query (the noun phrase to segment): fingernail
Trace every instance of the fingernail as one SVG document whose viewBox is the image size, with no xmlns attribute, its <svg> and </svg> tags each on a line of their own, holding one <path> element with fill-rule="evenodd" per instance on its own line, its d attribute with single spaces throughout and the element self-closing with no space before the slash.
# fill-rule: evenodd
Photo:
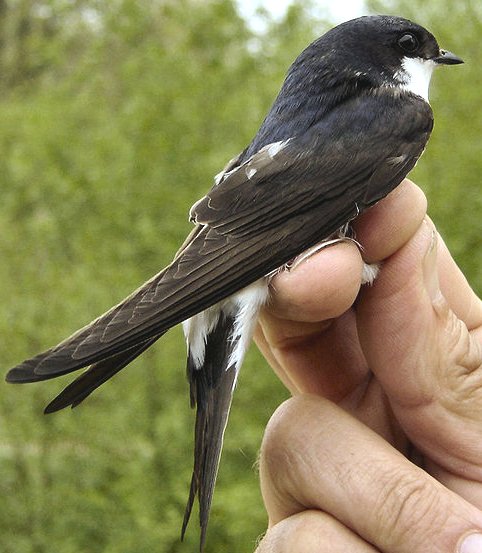
<svg viewBox="0 0 482 553">
<path fill-rule="evenodd" d="M 478 533 L 474 533 L 469 535 L 465 537 L 461 543 L 458 553 L 482 553 L 482 534 Z"/>
<path fill-rule="evenodd" d="M 437 231 L 432 228 L 432 234 L 430 243 L 423 260 L 423 272 L 425 287 L 432 301 L 436 300 L 441 294 L 438 274 L 437 259 Z"/>
</svg>

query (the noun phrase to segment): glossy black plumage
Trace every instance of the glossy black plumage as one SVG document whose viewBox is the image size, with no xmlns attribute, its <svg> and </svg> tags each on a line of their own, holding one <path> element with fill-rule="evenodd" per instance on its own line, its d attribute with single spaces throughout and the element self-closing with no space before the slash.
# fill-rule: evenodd
<svg viewBox="0 0 482 553">
<path fill-rule="evenodd" d="M 310 247 L 324 240 L 394 189 L 412 169 L 423 151 L 433 127 L 432 111 L 424 95 L 423 85 L 409 81 L 412 60 L 436 64 L 454 64 L 462 61 L 439 48 L 433 36 L 424 29 L 401 18 L 380 16 L 361 18 L 336 27 L 308 47 L 292 65 L 279 94 L 252 143 L 226 167 L 209 193 L 192 207 L 191 219 L 197 225 L 170 265 L 118 305 L 57 346 L 19 364 L 8 372 L 8 382 L 37 382 L 91 366 L 47 406 L 46 413 L 77 404 L 159 339 L 169 328 L 204 311 L 207 323 L 193 318 L 191 329 L 194 337 L 189 345 L 187 371 L 191 389 L 191 404 L 197 406 L 194 471 L 183 527 L 184 534 L 196 493 L 200 501 L 201 545 L 204 540 L 225 427 L 243 351 L 235 352 L 241 340 L 237 328 L 243 306 L 228 298 L 279 268 Z M 407 35 L 417 43 L 416 51 L 406 52 Z"/>
</svg>

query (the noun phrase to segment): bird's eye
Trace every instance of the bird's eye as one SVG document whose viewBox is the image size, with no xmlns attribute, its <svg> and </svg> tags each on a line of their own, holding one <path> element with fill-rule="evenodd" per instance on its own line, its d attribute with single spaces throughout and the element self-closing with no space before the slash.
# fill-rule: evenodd
<svg viewBox="0 0 482 553">
<path fill-rule="evenodd" d="M 419 42 L 417 38 L 413 34 L 409 33 L 404 33 L 398 40 L 398 44 L 402 50 L 408 53 L 413 53 L 417 50 L 419 46 Z"/>
</svg>

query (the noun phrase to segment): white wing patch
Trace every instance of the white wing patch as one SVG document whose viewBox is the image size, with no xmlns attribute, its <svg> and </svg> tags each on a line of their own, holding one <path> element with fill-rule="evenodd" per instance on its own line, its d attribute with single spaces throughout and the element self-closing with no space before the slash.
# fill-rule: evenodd
<svg viewBox="0 0 482 553">
<path fill-rule="evenodd" d="M 239 158 L 233 158 L 222 171 L 215 176 L 215 185 L 218 186 L 231 175 L 243 168 L 246 176 L 249 180 L 253 178 L 259 170 L 270 164 L 280 152 L 284 149 L 291 139 L 285 139 L 287 140 L 278 141 L 265 146 L 239 166 L 232 168 L 233 162 Z"/>
<path fill-rule="evenodd" d="M 407 159 L 409 157 L 405 154 L 397 156 L 394 157 L 388 158 L 387 159 L 387 163 L 394 166 L 404 163 Z"/>
<path fill-rule="evenodd" d="M 248 179 L 252 179 L 255 175 L 257 173 L 257 169 L 254 167 L 246 166 L 245 171 L 246 175 Z"/>
<path fill-rule="evenodd" d="M 275 159 L 276 157 L 287 145 L 290 142 L 291 138 L 272 143 L 265 146 L 240 165 L 234 166 L 237 163 L 240 156 L 235 157 L 227 164 L 223 170 L 214 177 L 215 186 L 219 186 L 227 179 L 238 174 L 242 170 L 247 179 L 253 180 L 261 170 L 261 178 L 263 175 L 263 169 L 270 166 L 275 161 L 280 161 Z M 189 221 L 197 223 L 195 213 L 198 206 L 206 200 L 206 195 L 193 204 L 189 212 Z"/>
<path fill-rule="evenodd" d="M 268 156 L 272 159 L 287 145 L 290 140 L 291 139 L 287 139 L 287 140 L 275 142 L 267 146 L 261 150 L 260 151 L 266 150 L 268 154 Z"/>
</svg>

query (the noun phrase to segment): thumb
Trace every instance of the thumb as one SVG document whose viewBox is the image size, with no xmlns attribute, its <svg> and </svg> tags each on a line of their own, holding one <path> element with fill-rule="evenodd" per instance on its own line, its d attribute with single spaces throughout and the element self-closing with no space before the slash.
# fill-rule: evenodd
<svg viewBox="0 0 482 553">
<path fill-rule="evenodd" d="M 360 340 L 368 362 L 387 395 L 395 415 L 408 437 L 433 464 L 450 474 L 482 482 L 482 348 L 477 336 L 477 326 L 482 326 L 482 307 L 465 280 L 460 279 L 455 264 L 447 261 L 448 254 L 431 223 L 426 220 L 407 244 L 384 262 L 380 275 L 373 287 L 363 291 L 357 310 L 357 321 Z M 457 317 L 445 297 L 450 297 L 456 312 L 459 305 L 472 305 L 464 311 L 471 323 L 471 331 L 462 319 Z M 456 283 L 447 295 L 440 285 L 442 280 L 445 286 Z M 452 273 L 439 278 L 439 267 Z M 482 507 L 482 485 L 476 501 Z"/>
</svg>

